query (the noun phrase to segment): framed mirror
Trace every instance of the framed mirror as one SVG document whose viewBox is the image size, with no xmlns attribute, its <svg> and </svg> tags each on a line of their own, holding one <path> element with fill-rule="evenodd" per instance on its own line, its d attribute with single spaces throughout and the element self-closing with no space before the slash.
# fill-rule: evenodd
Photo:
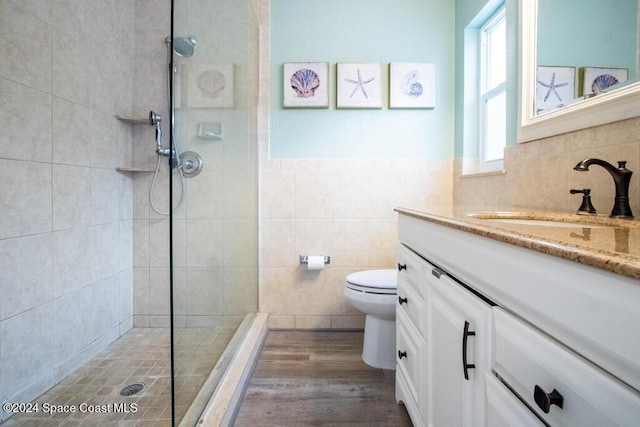
<svg viewBox="0 0 640 427">
<path fill-rule="evenodd" d="M 618 0 L 614 3 L 591 0 L 568 0 L 561 2 L 549 0 L 520 0 L 520 102 L 518 142 L 524 142 L 635 117 L 640 115 L 640 98 L 639 61 L 640 54 L 638 22 L 639 0 Z"/>
</svg>

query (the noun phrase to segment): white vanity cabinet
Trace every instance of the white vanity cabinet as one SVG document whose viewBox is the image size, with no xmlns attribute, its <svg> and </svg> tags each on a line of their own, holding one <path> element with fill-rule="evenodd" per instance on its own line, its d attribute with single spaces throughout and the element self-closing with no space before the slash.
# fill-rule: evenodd
<svg viewBox="0 0 640 427">
<path fill-rule="evenodd" d="M 426 426 L 426 381 L 427 377 L 426 352 L 426 340 L 427 314 L 425 296 L 427 292 L 426 285 L 426 276 L 432 266 L 405 247 L 399 246 L 397 255 L 398 261 L 398 300 L 396 308 L 396 400 L 404 403 L 415 426 Z"/>
<path fill-rule="evenodd" d="M 436 267 L 401 244 L 398 250 L 398 300 L 396 321 L 397 341 L 396 399 L 405 403 L 415 426 L 485 426 L 484 404 L 485 400 L 484 372 L 490 369 L 491 327 L 491 306 Z"/>
<path fill-rule="evenodd" d="M 461 426 L 640 426 L 640 335 L 637 331 L 640 324 L 640 281 L 447 226 L 443 220 L 428 221 L 412 215 L 400 215 L 398 224 L 400 247 L 398 260 L 413 259 L 421 268 L 413 268 L 414 279 L 408 280 L 410 262 L 398 277 L 398 295 L 402 294 L 405 281 L 422 296 L 425 314 L 414 313 L 409 316 L 403 304 L 397 307 L 398 346 L 412 336 L 418 362 L 409 370 L 402 366 L 404 359 L 398 360 L 396 397 L 404 402 L 407 395 L 401 388 L 408 383 L 416 385 L 413 403 L 418 411 L 407 406 L 415 426 L 436 427 Z M 469 379 L 464 378 L 465 365 Z"/>
<path fill-rule="evenodd" d="M 485 425 L 485 391 L 484 376 L 491 366 L 491 306 L 479 298 L 447 275 L 441 270 L 434 268 L 428 280 L 427 315 L 427 425 L 431 427 L 446 426 L 472 427 Z"/>
</svg>

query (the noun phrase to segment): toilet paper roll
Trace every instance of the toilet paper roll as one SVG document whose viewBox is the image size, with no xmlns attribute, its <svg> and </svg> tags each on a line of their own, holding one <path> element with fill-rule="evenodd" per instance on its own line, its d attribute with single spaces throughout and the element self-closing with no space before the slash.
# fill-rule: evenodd
<svg viewBox="0 0 640 427">
<path fill-rule="evenodd" d="M 324 256 L 319 255 L 321 256 L 308 256 L 308 262 L 307 266 L 308 270 L 314 271 L 315 270 L 320 270 L 324 269 Z"/>
</svg>

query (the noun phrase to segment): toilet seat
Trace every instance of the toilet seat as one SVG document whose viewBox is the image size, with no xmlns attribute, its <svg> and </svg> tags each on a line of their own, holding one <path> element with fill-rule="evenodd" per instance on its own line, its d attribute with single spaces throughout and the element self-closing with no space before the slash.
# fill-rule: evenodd
<svg viewBox="0 0 640 427">
<path fill-rule="evenodd" d="M 390 295 L 395 295 L 397 292 L 397 271 L 393 269 L 383 269 L 381 270 L 367 270 L 349 274 L 346 279 L 347 283 L 347 288 L 360 292 L 375 294 Z"/>
</svg>

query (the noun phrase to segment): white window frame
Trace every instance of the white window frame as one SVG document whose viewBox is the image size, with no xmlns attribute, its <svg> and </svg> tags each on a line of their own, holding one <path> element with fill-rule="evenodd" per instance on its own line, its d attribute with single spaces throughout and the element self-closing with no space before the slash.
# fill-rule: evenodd
<svg viewBox="0 0 640 427">
<path fill-rule="evenodd" d="M 479 28 L 480 36 L 480 70 L 481 74 L 480 79 L 479 111 L 480 115 L 479 131 L 479 153 L 480 161 L 488 166 L 494 162 L 498 169 L 502 167 L 503 156 L 496 158 L 487 159 L 488 146 L 490 143 L 487 137 L 487 113 L 486 106 L 488 101 L 496 98 L 501 95 L 506 95 L 506 69 L 504 73 L 505 79 L 493 87 L 488 87 L 489 74 L 491 73 L 489 58 L 491 46 L 488 40 L 488 34 L 500 24 L 506 22 L 506 13 L 504 4 Z M 504 130 L 506 144 L 506 126 Z M 502 147 L 504 150 L 504 143 Z"/>
<path fill-rule="evenodd" d="M 482 125 L 482 117 L 481 106 L 486 103 L 487 98 L 482 99 L 482 89 L 484 74 L 482 56 L 482 30 L 497 16 L 502 13 L 506 16 L 505 0 L 488 0 L 485 5 L 464 29 L 464 47 L 463 72 L 464 78 L 461 84 L 463 93 L 461 134 L 463 146 L 461 176 L 491 173 L 504 173 L 503 166 L 503 158 L 488 162 L 483 161 L 485 148 L 482 143 L 486 126 Z M 494 96 L 503 88 L 498 86 L 495 93 L 488 93 L 489 96 Z M 508 113 L 505 117 L 505 123 L 508 118 Z M 506 22 L 508 31 L 509 22 Z M 507 94 L 505 85 L 505 94 Z"/>
</svg>

